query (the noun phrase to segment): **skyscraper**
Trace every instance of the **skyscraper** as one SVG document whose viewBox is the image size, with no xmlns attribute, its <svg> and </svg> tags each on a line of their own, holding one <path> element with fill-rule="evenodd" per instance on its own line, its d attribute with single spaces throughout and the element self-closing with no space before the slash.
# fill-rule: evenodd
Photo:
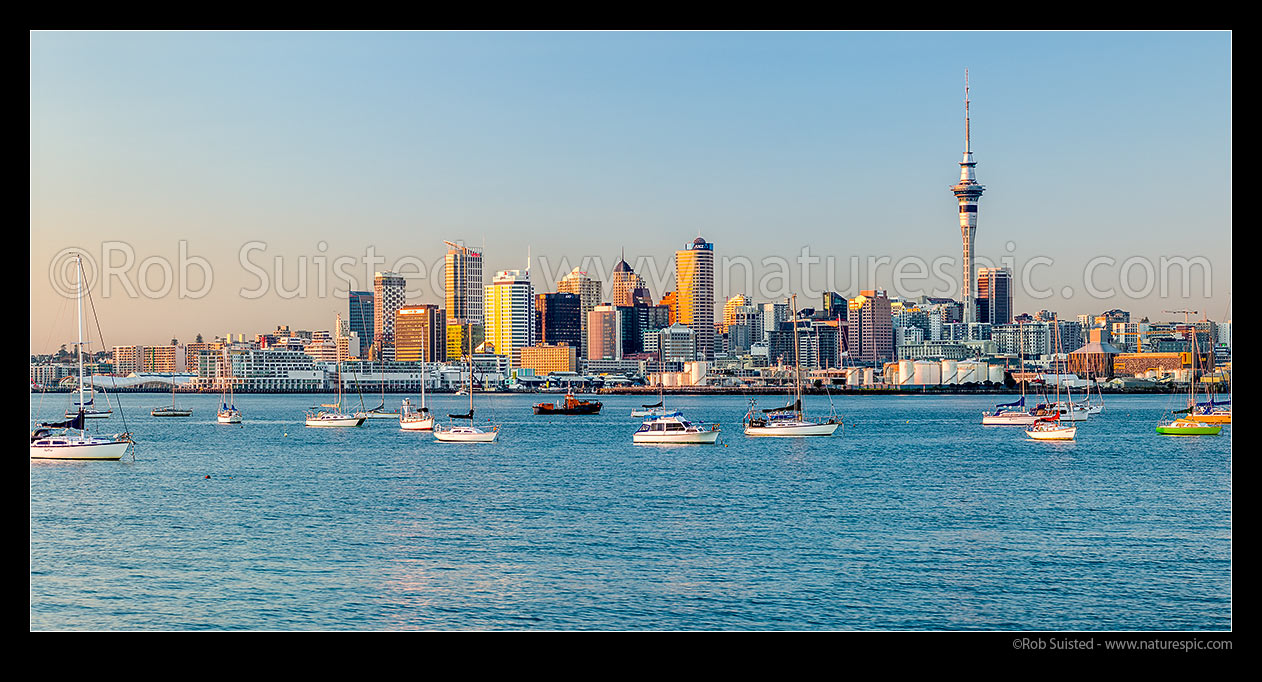
<svg viewBox="0 0 1262 682">
<path fill-rule="evenodd" d="M 639 305 L 652 305 L 652 299 L 643 278 L 635 273 L 623 258 L 619 260 L 613 271 L 611 296 L 612 304 L 616 306 L 627 307 Z"/>
<path fill-rule="evenodd" d="M 362 344 L 372 343 L 375 337 L 374 329 L 375 311 L 374 293 L 370 291 L 357 292 L 352 290 L 348 295 L 349 309 L 345 323 L 348 327 L 348 332 L 356 335 Z"/>
<path fill-rule="evenodd" d="M 374 344 L 377 350 L 377 358 L 393 359 L 395 312 L 405 304 L 406 279 L 398 272 L 376 272 L 374 282 Z"/>
<path fill-rule="evenodd" d="M 722 330 L 726 333 L 729 326 L 737 323 L 738 312 L 749 305 L 749 299 L 743 294 L 736 294 L 727 300 L 724 306 L 723 313 L 723 319 Z"/>
<path fill-rule="evenodd" d="M 583 327 L 581 297 L 577 294 L 563 292 L 536 294 L 536 317 L 538 321 L 538 328 L 536 332 L 536 342 L 542 344 L 567 344 L 577 350 L 582 348 L 582 333 Z"/>
<path fill-rule="evenodd" d="M 1011 322 L 1013 313 L 1012 284 L 1012 272 L 1006 268 L 980 268 L 978 272 L 977 289 L 978 321 L 994 324 L 1006 324 Z"/>
<path fill-rule="evenodd" d="M 395 360 L 403 362 L 441 362 L 446 360 L 446 313 L 435 304 L 405 305 L 396 312 L 395 331 Z"/>
<path fill-rule="evenodd" d="M 589 314 L 602 300 L 601 284 L 591 279 L 588 274 L 576 267 L 557 283 L 558 292 L 576 294 L 580 299 L 581 329 L 581 356 L 589 359 L 588 338 L 588 326 Z"/>
<path fill-rule="evenodd" d="M 697 358 L 707 360 L 713 359 L 715 303 L 714 262 L 714 245 L 699 236 L 682 250 L 675 252 L 676 287 L 675 291 L 678 309 L 677 322 L 691 328 L 696 335 Z"/>
<path fill-rule="evenodd" d="M 971 283 L 973 270 L 972 263 L 975 236 L 978 218 L 978 202 L 985 188 L 976 182 L 975 173 L 975 164 L 971 149 L 968 74 L 966 70 L 965 105 L 965 122 L 966 142 L 961 169 L 959 182 L 950 188 L 957 199 L 959 221 L 963 243 L 963 263 L 962 298 L 964 323 L 978 321 Z"/>
<path fill-rule="evenodd" d="M 449 247 L 445 259 L 445 308 L 448 319 L 476 325 L 484 325 L 484 301 L 483 254 L 457 243 L 443 242 Z"/>
<path fill-rule="evenodd" d="M 490 285 L 486 286 L 484 304 L 485 341 L 493 345 L 497 354 L 511 356 L 511 367 L 520 367 L 520 348 L 535 345 L 535 327 L 534 294 L 528 269 L 499 271 Z"/>
</svg>

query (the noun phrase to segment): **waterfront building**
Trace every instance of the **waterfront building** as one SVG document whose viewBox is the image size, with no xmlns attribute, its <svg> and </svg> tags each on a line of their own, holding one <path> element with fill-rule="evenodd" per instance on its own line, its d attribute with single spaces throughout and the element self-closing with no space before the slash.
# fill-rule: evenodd
<svg viewBox="0 0 1262 682">
<path fill-rule="evenodd" d="M 675 251 L 676 297 L 678 309 L 676 321 L 691 328 L 696 335 L 698 359 L 710 360 L 713 356 L 715 295 L 714 245 L 699 236 L 682 250 Z"/>
<path fill-rule="evenodd" d="M 445 311 L 434 304 L 405 305 L 396 311 L 395 328 L 395 360 L 402 362 L 445 362 L 447 357 L 446 350 L 447 332 Z"/>
<path fill-rule="evenodd" d="M 691 362 L 697 359 L 696 340 L 696 335 L 694 330 L 680 323 L 676 323 L 658 332 L 658 341 L 659 357 L 661 362 Z"/>
<path fill-rule="evenodd" d="M 602 285 L 597 281 L 591 279 L 587 273 L 576 267 L 556 284 L 558 292 L 573 294 L 579 296 L 580 302 L 580 355 L 585 358 L 590 356 L 588 345 L 588 323 L 589 315 L 602 300 Z"/>
<path fill-rule="evenodd" d="M 535 297 L 528 268 L 523 270 L 505 270 L 497 273 L 492 283 L 485 288 L 485 308 L 483 317 L 485 324 L 485 341 L 493 345 L 497 353 L 511 357 L 511 367 L 520 367 L 520 349 L 535 344 L 535 332 L 536 324 L 534 306 Z"/>
<path fill-rule="evenodd" d="M 405 303 L 406 280 L 398 272 L 376 272 L 374 282 L 374 346 L 378 358 L 393 359 L 395 336 L 394 326 L 396 313 Z"/>
<path fill-rule="evenodd" d="M 1049 324 L 1040 322 L 1026 322 L 998 325 L 992 325 L 991 339 L 996 342 L 996 353 L 1008 355 L 1024 355 L 1027 359 L 1051 353 L 1053 344 L 1052 331 Z"/>
<path fill-rule="evenodd" d="M 532 370 L 535 375 L 542 376 L 554 373 L 569 372 L 576 372 L 578 368 L 578 348 L 565 343 L 555 344 L 540 344 L 523 348 L 520 353 L 522 369 Z"/>
<path fill-rule="evenodd" d="M 876 365 L 894 359 L 893 346 L 893 327 L 889 299 L 882 290 L 864 290 L 856 297 L 848 300 L 848 336 L 846 348 L 849 357 L 857 362 L 869 365 Z"/>
</svg>

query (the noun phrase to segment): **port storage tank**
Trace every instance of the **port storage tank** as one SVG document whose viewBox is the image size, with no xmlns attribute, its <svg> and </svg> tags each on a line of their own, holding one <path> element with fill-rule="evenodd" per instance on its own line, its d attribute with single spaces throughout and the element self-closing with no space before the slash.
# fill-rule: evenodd
<svg viewBox="0 0 1262 682">
<path fill-rule="evenodd" d="M 984 370 L 984 366 L 980 363 L 972 361 L 960 361 L 957 367 L 956 383 L 961 384 L 974 383 L 978 383 L 985 380 L 984 375 L 980 375 L 980 371 Z"/>
<path fill-rule="evenodd" d="M 1003 367 L 999 365 L 990 365 L 989 370 L 989 380 L 994 383 L 999 384 L 1003 383 L 1005 371 Z"/>
<path fill-rule="evenodd" d="M 857 387 L 860 383 L 861 376 L 859 368 L 853 368 L 848 371 L 846 375 L 846 385 L 849 387 Z"/>
<path fill-rule="evenodd" d="M 911 383 L 915 385 L 937 385 L 941 383 L 941 366 L 938 362 L 932 361 L 915 361 L 913 364 L 913 378 Z"/>
<path fill-rule="evenodd" d="M 958 379 L 958 362 L 955 360 L 947 359 L 941 361 L 941 383 L 946 384 L 956 384 Z"/>
<path fill-rule="evenodd" d="M 865 368 L 863 374 L 863 384 L 870 386 L 875 384 L 875 372 L 873 368 Z"/>
<path fill-rule="evenodd" d="M 910 360 L 901 360 L 898 364 L 898 384 L 900 385 L 913 383 L 914 375 L 914 363 Z"/>
</svg>

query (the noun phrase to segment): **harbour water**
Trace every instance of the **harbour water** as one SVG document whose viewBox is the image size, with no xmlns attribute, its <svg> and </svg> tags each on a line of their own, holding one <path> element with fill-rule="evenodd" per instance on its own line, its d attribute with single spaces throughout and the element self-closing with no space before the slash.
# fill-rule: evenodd
<svg viewBox="0 0 1262 682">
<path fill-rule="evenodd" d="M 1232 625 L 1231 427 L 1216 437 L 1164 438 L 1153 431 L 1163 411 L 1178 407 L 1179 396 L 1109 396 L 1106 412 L 1081 425 L 1075 443 L 1035 442 L 1018 427 L 982 427 L 979 417 L 1003 396 L 835 397 L 846 426 L 832 438 L 747 439 L 739 427 L 748 403 L 737 397 L 677 397 L 667 402 L 696 422 L 723 424 L 718 446 L 636 446 L 630 440 L 639 421 L 627 415 L 643 398 L 610 395 L 600 416 L 533 416 L 530 405 L 556 396 L 478 395 L 477 416 L 502 425 L 496 444 L 445 444 L 382 419 L 357 430 L 304 428 L 303 411 L 329 396 L 240 395 L 243 426 L 216 424 L 217 396 L 178 396 L 191 418 L 150 418 L 162 395 L 123 395 L 128 424 L 139 443 L 134 462 L 30 462 L 30 627 L 35 630 L 393 630 L 397 629 L 620 630 L 1222 630 Z M 32 395 L 33 413 L 48 420 L 64 411 L 68 397 Z M 462 397 L 437 396 L 429 402 L 439 416 L 468 409 Z M 810 415 L 827 414 L 827 397 L 806 398 Z M 122 431 L 118 412 L 92 429 Z M 759 408 L 783 399 L 763 396 Z"/>
</svg>

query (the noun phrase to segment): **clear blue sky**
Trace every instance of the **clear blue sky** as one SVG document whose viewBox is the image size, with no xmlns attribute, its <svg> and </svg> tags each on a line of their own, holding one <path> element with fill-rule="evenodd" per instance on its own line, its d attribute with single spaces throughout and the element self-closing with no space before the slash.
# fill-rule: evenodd
<svg viewBox="0 0 1262 682">
<path fill-rule="evenodd" d="M 317 258 L 360 257 L 370 245 L 392 265 L 405 255 L 426 265 L 441 261 L 444 238 L 486 245 L 488 271 L 523 266 L 530 247 L 538 290 L 552 290 L 548 271 L 586 257 L 652 259 L 666 282 L 671 253 L 701 232 L 721 257 L 796 258 L 802 248 L 835 261 L 835 283 L 842 293 L 892 285 L 890 269 L 851 268 L 851 258 L 959 257 L 960 240 L 952 194 L 963 144 L 963 71 L 972 74 L 973 148 L 984 185 L 976 250 L 981 257 L 1012 256 L 1018 269 L 1037 256 L 1052 261 L 1031 271 L 1035 288 L 1056 292 L 1047 300 L 1017 293 L 1017 310 L 1052 309 L 1066 316 L 1118 307 L 1162 318 L 1164 308 L 1192 306 L 1223 320 L 1231 283 L 1231 34 L 1222 32 L 824 33 L 54 33 L 31 33 L 31 351 L 74 338 L 73 326 L 48 278 L 55 253 L 73 246 L 98 259 L 106 242 L 125 243 L 136 261 L 126 275 L 137 288 L 139 263 L 153 256 L 177 265 L 181 249 L 212 264 L 210 292 L 198 298 L 128 296 L 118 278 L 98 302 L 109 344 L 141 343 L 271 329 L 276 323 L 326 330 L 347 302 L 333 297 L 334 279 L 319 292 Z M 1205 296 L 1197 268 L 1186 298 L 1176 276 L 1167 295 L 1126 296 L 1118 287 L 1122 262 L 1134 257 L 1156 265 L 1162 256 L 1200 257 L 1211 264 L 1211 296 Z M 246 296 L 261 281 L 238 258 L 250 241 L 264 242 L 248 259 L 271 272 L 278 257 L 290 290 L 298 287 L 299 258 L 307 258 L 307 293 Z M 1095 287 L 1118 290 L 1106 301 L 1083 294 L 1083 272 L 1093 258 L 1113 259 L 1095 270 Z M 801 280 L 795 269 L 787 288 L 819 290 L 826 285 L 826 263 Z M 419 278 L 415 302 L 441 301 L 426 278 Z M 150 265 L 148 287 L 159 287 L 163 266 Z M 366 265 L 344 268 L 367 287 Z M 1129 272 L 1138 287 L 1145 268 L 1139 261 Z"/>
</svg>

